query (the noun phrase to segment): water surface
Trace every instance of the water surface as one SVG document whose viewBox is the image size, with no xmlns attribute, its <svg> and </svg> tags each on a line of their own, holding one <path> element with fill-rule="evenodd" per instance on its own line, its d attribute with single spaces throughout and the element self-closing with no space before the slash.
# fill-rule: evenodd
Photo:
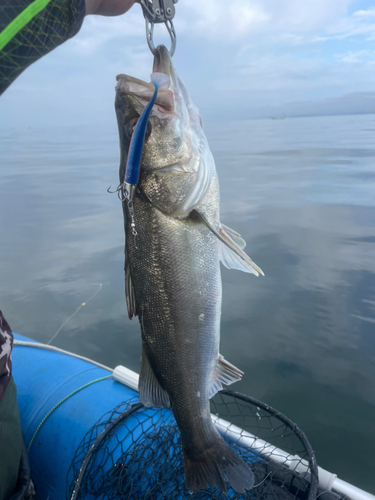
<svg viewBox="0 0 375 500">
<path fill-rule="evenodd" d="M 262 400 L 283 412 L 305 431 L 317 455 L 318 463 L 345 480 L 374 493 L 375 401 L 375 115 L 266 120 L 206 125 L 207 135 L 215 157 L 220 180 L 222 221 L 242 234 L 247 243 L 247 252 L 267 275 L 263 278 L 223 269 L 223 305 L 221 352 L 231 362 L 245 371 L 244 379 L 233 388 Z M 110 366 L 121 364 L 139 372 L 141 347 L 138 322 L 127 318 L 124 295 L 123 262 L 124 239 L 121 205 L 117 198 L 106 193 L 107 186 L 117 186 L 119 156 L 117 132 L 115 122 L 110 130 L 99 127 L 1 130 L 0 135 L 0 277 L 0 306 L 14 331 L 43 342 L 50 340 L 67 318 L 102 286 L 100 292 L 70 320 L 52 344 L 92 358 Z"/>
</svg>

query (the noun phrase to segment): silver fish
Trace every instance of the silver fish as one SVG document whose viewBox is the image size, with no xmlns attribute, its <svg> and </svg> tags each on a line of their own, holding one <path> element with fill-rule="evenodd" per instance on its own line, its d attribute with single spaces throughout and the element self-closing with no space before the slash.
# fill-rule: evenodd
<svg viewBox="0 0 375 500">
<path fill-rule="evenodd" d="M 224 441 L 212 424 L 210 413 L 209 399 L 225 384 L 230 384 L 240 379 L 243 372 L 225 360 L 219 353 L 221 303 L 222 297 L 220 261 L 228 268 L 240 269 L 257 275 L 262 272 L 243 251 L 245 244 L 239 234 L 220 223 L 219 212 L 219 186 L 214 161 L 205 136 L 198 110 L 192 102 L 172 63 L 168 50 L 162 45 L 156 49 L 153 71 L 170 77 L 169 85 L 159 89 L 157 99 L 149 119 L 142 159 L 140 181 L 130 214 L 127 202 L 123 202 L 126 238 L 125 257 L 126 297 L 129 317 L 139 316 L 142 335 L 142 356 L 139 389 L 140 400 L 147 407 L 171 407 L 181 434 L 185 465 L 186 486 L 191 492 L 210 486 L 225 492 L 224 477 L 236 492 L 243 493 L 254 486 L 253 472 Z M 129 147 L 134 126 L 154 91 L 153 85 L 126 75 L 118 75 L 115 105 L 119 128 L 121 154 L 119 182 L 123 181 Z"/>
</svg>

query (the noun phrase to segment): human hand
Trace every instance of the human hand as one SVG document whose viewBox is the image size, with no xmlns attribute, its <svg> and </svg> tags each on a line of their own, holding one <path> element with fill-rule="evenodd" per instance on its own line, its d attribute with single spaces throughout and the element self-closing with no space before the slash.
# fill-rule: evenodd
<svg viewBox="0 0 375 500">
<path fill-rule="evenodd" d="M 106 16 L 114 16 L 121 15 L 128 11 L 137 0 L 85 0 L 86 8 L 86 15 L 92 14 Z"/>
</svg>

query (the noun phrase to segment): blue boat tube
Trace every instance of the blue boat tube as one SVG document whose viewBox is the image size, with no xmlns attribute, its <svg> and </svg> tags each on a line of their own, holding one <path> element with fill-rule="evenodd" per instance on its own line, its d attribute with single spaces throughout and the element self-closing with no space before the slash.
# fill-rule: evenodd
<svg viewBox="0 0 375 500">
<path fill-rule="evenodd" d="M 17 341 L 25 341 L 31 344 L 38 344 L 25 337 L 15 334 L 15 344 L 13 354 L 13 375 L 17 386 L 20 415 L 25 444 L 28 450 L 32 478 L 35 484 L 38 499 L 65 500 L 67 487 L 67 475 L 74 455 L 79 445 L 86 434 L 102 416 L 122 402 L 132 403 L 139 401 L 137 392 L 117 381 L 113 378 L 111 369 L 98 365 L 93 362 L 60 352 L 48 346 L 41 348 L 24 345 L 17 345 Z M 136 428 L 139 435 L 142 431 L 138 421 L 141 417 L 146 421 L 143 431 L 147 431 L 147 426 L 157 425 L 158 419 L 149 419 L 159 411 L 152 409 L 147 409 L 143 417 L 138 415 L 130 415 L 126 421 L 127 425 L 118 429 L 118 439 L 125 439 L 129 429 Z M 138 435 L 132 434 L 131 439 L 136 440 Z"/>
<path fill-rule="evenodd" d="M 48 345 L 38 343 L 14 333 L 13 374 L 17 387 L 22 430 L 29 455 L 30 466 L 38 500 L 92 499 L 106 497 L 108 487 L 120 485 L 121 492 L 128 487 L 139 493 L 128 498 L 143 498 L 145 492 L 149 493 L 150 485 L 160 489 L 161 485 L 173 484 L 174 500 L 191 498 L 185 489 L 181 446 L 178 445 L 179 435 L 172 412 L 168 409 L 140 408 L 138 394 L 138 374 L 120 365 L 113 370 L 93 361 Z M 265 482 L 271 472 L 267 470 L 268 464 L 288 478 L 301 480 L 311 475 L 310 498 L 315 498 L 319 475 L 319 492 L 334 492 L 338 498 L 348 498 L 352 500 L 375 500 L 374 496 L 340 479 L 316 465 L 312 449 L 302 431 L 286 417 L 263 403 L 233 391 L 221 391 L 217 408 L 229 397 L 230 405 L 235 405 L 235 419 L 248 407 L 248 418 L 255 418 L 255 429 L 262 420 L 262 433 L 266 431 L 265 423 L 277 417 L 276 428 L 289 429 L 298 440 L 298 455 L 284 450 L 220 417 L 215 410 L 212 419 L 217 429 L 242 457 L 246 456 L 258 474 L 263 470 Z M 85 462 L 88 466 L 84 485 L 106 485 L 102 497 L 89 493 L 74 497 Z M 271 425 L 268 436 L 274 440 L 276 429 Z M 234 490 L 228 490 L 228 498 L 234 498 Z M 98 445 L 91 459 L 90 454 L 98 440 Z M 303 447 L 308 454 L 300 455 Z M 285 494 L 286 483 L 281 487 Z M 121 425 L 115 425 L 116 420 L 121 421 Z M 240 400 L 242 409 L 237 405 Z"/>
</svg>

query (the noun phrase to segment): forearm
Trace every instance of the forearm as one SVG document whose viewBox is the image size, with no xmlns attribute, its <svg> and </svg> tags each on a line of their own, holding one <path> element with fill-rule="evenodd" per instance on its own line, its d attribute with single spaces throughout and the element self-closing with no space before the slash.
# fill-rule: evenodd
<svg viewBox="0 0 375 500">
<path fill-rule="evenodd" d="M 9 325 L 0 310 L 0 402 L 10 381 L 12 377 L 12 364 L 11 357 L 13 345 L 13 335 Z"/>
<path fill-rule="evenodd" d="M 0 0 L 0 95 L 11 84 L 24 69 L 77 33 L 81 27 L 85 12 L 85 0 L 21 0 L 17 2 L 13 0 Z"/>
<path fill-rule="evenodd" d="M 17 77 L 21 72 L 34 62 L 70 38 L 77 34 L 82 24 L 85 15 L 92 14 L 107 16 L 115 16 L 123 14 L 131 8 L 135 0 L 17 0 L 0 0 L 0 95 Z"/>
<path fill-rule="evenodd" d="M 98 15 L 107 16 L 114 16 L 121 15 L 128 11 L 132 6 L 135 2 L 135 0 L 86 0 L 86 15 L 94 14 Z"/>
</svg>

